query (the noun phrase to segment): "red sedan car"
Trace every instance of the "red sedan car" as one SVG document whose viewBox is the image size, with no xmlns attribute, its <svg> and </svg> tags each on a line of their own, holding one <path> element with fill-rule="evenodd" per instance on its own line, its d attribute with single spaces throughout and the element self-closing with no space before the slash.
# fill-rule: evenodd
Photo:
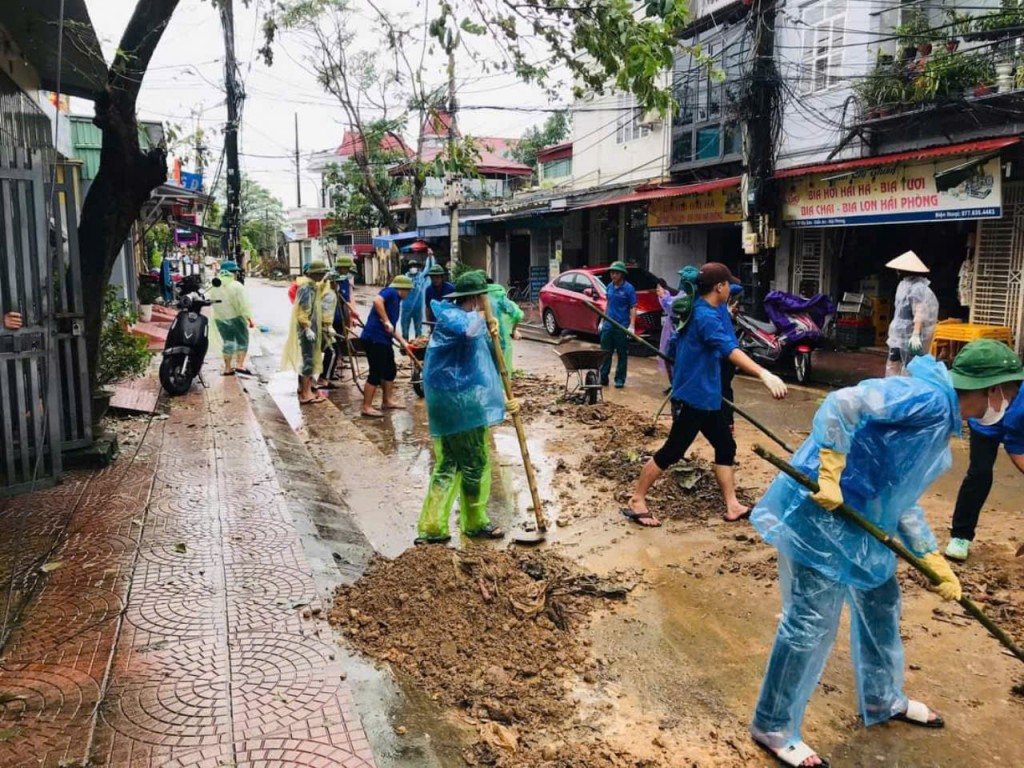
<svg viewBox="0 0 1024 768">
<path fill-rule="evenodd" d="M 563 330 L 593 335 L 597 335 L 600 318 L 584 305 L 584 300 L 591 300 L 604 312 L 606 308 L 606 286 L 611 283 L 608 266 L 575 269 L 564 272 L 541 289 L 539 296 L 543 324 L 548 334 L 556 336 Z M 636 331 L 640 336 L 657 338 L 661 332 L 662 312 L 656 293 L 657 278 L 649 272 L 636 266 L 629 266 L 627 280 L 636 290 L 638 298 Z"/>
</svg>

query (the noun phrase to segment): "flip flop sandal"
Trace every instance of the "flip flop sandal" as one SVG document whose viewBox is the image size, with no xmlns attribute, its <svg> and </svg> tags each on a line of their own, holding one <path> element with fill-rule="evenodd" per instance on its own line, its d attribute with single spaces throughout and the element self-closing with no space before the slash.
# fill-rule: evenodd
<svg viewBox="0 0 1024 768">
<path fill-rule="evenodd" d="M 369 413 L 365 412 L 361 412 L 360 415 L 364 418 L 371 418 L 378 419 L 383 418 L 383 413 L 377 412 L 371 412 Z"/>
<path fill-rule="evenodd" d="M 419 546 L 433 544 L 443 544 L 448 543 L 451 539 L 451 535 L 440 535 L 436 536 L 417 537 L 414 541 L 414 545 Z"/>
<path fill-rule="evenodd" d="M 299 400 L 299 405 L 307 405 L 326 402 L 326 398 L 317 397 L 313 397 L 305 400 Z"/>
<path fill-rule="evenodd" d="M 232 376 L 236 375 L 234 370 L 230 371 L 224 371 L 222 372 L 222 376 Z"/>
<path fill-rule="evenodd" d="M 642 513 L 637 513 L 628 508 L 623 508 L 620 513 L 631 521 L 644 528 L 655 528 L 663 526 L 660 520 L 659 522 L 651 512 Z M 644 520 L 652 520 L 656 522 L 656 525 L 647 525 L 642 522 Z"/>
<path fill-rule="evenodd" d="M 500 527 L 492 523 L 484 527 L 475 531 L 467 531 L 464 535 L 469 538 L 474 539 L 482 538 L 489 539 L 501 539 L 505 537 L 505 533 Z"/>
<path fill-rule="evenodd" d="M 901 721 L 919 727 L 938 729 L 943 728 L 945 724 L 943 719 L 936 714 L 935 720 L 929 720 L 929 714 L 932 714 L 931 710 L 922 702 L 909 699 L 907 711 L 891 716 L 891 720 Z"/>
<path fill-rule="evenodd" d="M 255 376 L 254 372 L 247 368 L 235 368 L 234 370 L 235 374 L 249 376 Z"/>
<path fill-rule="evenodd" d="M 789 746 L 776 750 L 754 738 L 755 744 L 772 756 L 781 764 L 793 768 L 802 768 L 804 761 L 811 757 L 817 756 L 821 762 L 814 768 L 830 768 L 830 763 L 802 741 Z"/>
<path fill-rule="evenodd" d="M 742 515 L 736 518 L 729 518 L 723 514 L 722 517 L 723 521 L 730 523 L 736 523 L 750 518 L 752 513 L 752 508 L 748 508 L 748 510 Z"/>
</svg>

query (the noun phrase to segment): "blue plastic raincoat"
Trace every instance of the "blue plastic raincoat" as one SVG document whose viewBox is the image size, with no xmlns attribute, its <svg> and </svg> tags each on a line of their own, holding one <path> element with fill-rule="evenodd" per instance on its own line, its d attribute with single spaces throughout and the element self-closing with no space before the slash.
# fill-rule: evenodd
<svg viewBox="0 0 1024 768">
<path fill-rule="evenodd" d="M 949 438 L 960 435 L 961 421 L 957 397 L 946 368 L 929 356 L 914 359 L 908 369 L 910 377 L 865 380 L 858 385 L 829 394 L 814 418 L 812 435 L 796 452 L 791 464 L 814 478 L 818 473 L 820 448 L 828 448 L 848 456 L 840 485 L 846 502 L 889 534 L 899 534 L 904 543 L 918 556 L 938 548 L 916 500 L 933 481 L 952 466 Z M 783 474 L 778 476 L 752 513 L 752 522 L 767 542 L 776 546 L 782 554 L 816 570 L 835 581 L 862 589 L 876 588 L 895 574 L 896 558 L 891 551 L 855 525 L 826 512 L 809 499 L 810 492 Z"/>
<path fill-rule="evenodd" d="M 413 282 L 413 287 L 400 305 L 400 326 L 402 330 L 403 337 L 409 340 L 421 335 L 424 310 L 424 291 L 428 278 L 422 270 L 413 275 L 410 271 L 406 276 Z M 414 335 L 410 335 L 410 330 L 414 331 Z"/>
<path fill-rule="evenodd" d="M 479 313 L 466 311 L 451 303 L 435 301 L 431 305 L 436 321 L 425 356 L 423 378 L 430 433 L 434 437 L 442 437 L 503 422 L 505 415 L 503 388 L 489 348 L 486 323 Z"/>
<path fill-rule="evenodd" d="M 860 528 L 825 510 L 809 499 L 810 492 L 781 474 L 752 513 L 753 523 L 766 540 L 778 547 L 783 610 L 751 727 L 754 738 L 776 750 L 801 741 L 800 728 L 808 701 L 816 688 L 834 642 L 844 604 L 850 607 L 851 653 L 861 716 L 866 726 L 882 722 L 906 710 L 908 701 L 904 691 L 904 656 L 899 623 L 901 601 L 894 554 Z M 917 556 L 936 550 L 937 544 L 916 501 L 922 492 L 951 465 L 949 438 L 961 432 L 958 401 L 946 368 L 929 356 L 914 359 L 907 368 L 911 376 L 874 379 L 829 395 L 814 418 L 812 435 L 799 449 L 791 463 L 812 477 L 817 475 L 821 447 L 848 455 L 840 483 L 845 501 L 889 534 L 897 534 Z"/>
</svg>

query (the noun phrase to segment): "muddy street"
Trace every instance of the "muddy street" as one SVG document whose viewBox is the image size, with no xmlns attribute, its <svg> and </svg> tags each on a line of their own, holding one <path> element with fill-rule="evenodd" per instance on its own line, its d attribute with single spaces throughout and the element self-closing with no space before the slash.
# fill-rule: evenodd
<svg viewBox="0 0 1024 768">
<path fill-rule="evenodd" d="M 359 392 L 348 379 L 321 405 L 298 407 L 294 375 L 275 372 L 287 318 L 286 285 L 250 281 L 261 322 L 271 327 L 256 365 L 266 388 L 317 462 L 307 469 L 344 499 L 380 558 L 361 581 L 339 592 L 331 618 L 340 644 L 393 676 L 395 689 L 385 703 L 392 732 L 370 736 L 390 744 L 378 757 L 378 765 L 400 765 L 401 744 L 415 744 L 424 765 L 577 766 L 751 766 L 771 764 L 746 733 L 780 610 L 774 549 L 764 544 L 748 522 L 728 523 L 710 470 L 711 448 L 699 438 L 686 463 L 662 477 L 648 498 L 665 525 L 645 531 L 619 514 L 643 463 L 665 438 L 671 415 L 656 420 L 665 378 L 651 359 L 631 359 L 628 387 L 604 392 L 605 403 L 591 406 L 562 401 L 564 370 L 551 345 L 523 340 L 516 345 L 516 367 L 526 373 L 517 385 L 549 530 L 547 543 L 534 552 L 505 551 L 509 545 L 460 541 L 455 525 L 450 549 L 413 549 L 415 526 L 433 463 L 424 404 L 411 389 L 407 364 L 399 371 L 398 392 L 404 408 L 377 420 L 359 418 Z M 865 730 L 858 720 L 846 619 L 820 686 L 810 703 L 802 735 L 836 766 L 1024 765 L 1024 744 L 1018 736 L 1024 701 L 1019 692 L 1024 672 L 982 629 L 901 570 L 907 694 L 924 700 L 946 718 L 945 731 L 930 731 L 893 723 Z M 967 593 L 1019 640 L 1024 639 L 1024 558 L 1013 557 L 1024 536 L 1016 471 L 1002 454 L 970 563 L 955 567 Z M 514 430 L 509 423 L 494 429 L 491 518 L 508 530 L 528 524 L 532 514 Z M 758 383 L 739 377 L 735 400 L 793 445 L 804 439 L 823 391 L 793 387 L 787 400 L 776 404 Z M 547 609 L 531 612 L 522 595 L 547 595 L 552 581 L 529 569 L 530 557 L 574 575 L 630 586 L 623 599 L 563 593 L 565 621 L 555 622 Z M 737 418 L 737 481 L 742 499 L 751 503 L 761 495 L 775 472 L 749 449 L 767 438 Z M 944 546 L 955 493 L 966 468 L 967 442 L 953 441 L 954 467 L 921 500 L 933 530 Z M 356 295 L 363 301 L 373 294 L 361 286 Z"/>
</svg>

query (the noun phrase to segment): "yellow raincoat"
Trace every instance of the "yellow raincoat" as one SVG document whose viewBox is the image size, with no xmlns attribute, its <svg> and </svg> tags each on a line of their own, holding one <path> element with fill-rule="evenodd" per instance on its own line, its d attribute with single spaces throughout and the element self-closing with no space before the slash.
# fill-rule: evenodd
<svg viewBox="0 0 1024 768">
<path fill-rule="evenodd" d="M 325 282 L 316 283 L 307 276 L 300 276 L 297 281 L 296 299 L 293 305 L 289 334 L 282 354 L 281 371 L 294 371 L 303 376 L 319 376 L 322 371 L 322 354 L 323 332 L 320 314 L 325 291 L 330 289 L 329 283 Z M 309 341 L 304 334 L 307 327 L 315 333 L 315 339 Z"/>
</svg>

